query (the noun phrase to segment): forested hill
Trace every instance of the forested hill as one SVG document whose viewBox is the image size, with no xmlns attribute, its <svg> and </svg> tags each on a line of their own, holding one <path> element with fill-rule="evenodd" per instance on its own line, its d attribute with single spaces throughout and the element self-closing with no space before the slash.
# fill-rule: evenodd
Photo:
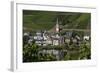
<svg viewBox="0 0 100 73">
<path fill-rule="evenodd" d="M 57 18 L 58 18 L 59 22 L 59 25 L 61 25 L 65 28 L 64 29 L 70 28 L 69 29 L 71 28 L 72 29 L 90 29 L 91 21 L 91 14 L 89 13 L 82 13 L 68 12 L 57 12 L 43 11 L 35 11 L 23 10 L 23 26 L 25 29 L 26 30 L 49 30 L 53 28 L 55 26 Z"/>
</svg>

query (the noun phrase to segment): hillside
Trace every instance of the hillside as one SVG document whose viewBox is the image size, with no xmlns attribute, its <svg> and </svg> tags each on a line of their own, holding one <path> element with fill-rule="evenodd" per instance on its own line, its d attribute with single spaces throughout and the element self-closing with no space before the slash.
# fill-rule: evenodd
<svg viewBox="0 0 100 73">
<path fill-rule="evenodd" d="M 57 12 L 43 11 L 34 11 L 24 10 L 23 13 L 23 27 L 25 28 L 24 31 L 40 30 L 50 30 L 51 29 L 55 26 L 57 17 L 59 20 L 59 24 L 63 26 L 64 29 L 68 29 L 66 28 L 73 29 L 90 29 L 90 25 L 91 21 L 90 22 L 91 16 L 91 14 L 89 13 L 81 13 L 69 12 L 71 13 L 67 12 Z"/>
</svg>

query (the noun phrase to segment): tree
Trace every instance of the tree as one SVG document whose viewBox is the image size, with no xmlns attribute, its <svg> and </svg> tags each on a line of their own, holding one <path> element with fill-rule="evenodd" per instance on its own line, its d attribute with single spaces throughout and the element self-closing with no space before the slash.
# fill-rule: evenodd
<svg viewBox="0 0 100 73">
<path fill-rule="evenodd" d="M 38 61 L 38 46 L 37 45 L 33 43 L 34 44 L 28 44 L 24 46 L 23 51 L 23 62 L 31 62 Z"/>
</svg>

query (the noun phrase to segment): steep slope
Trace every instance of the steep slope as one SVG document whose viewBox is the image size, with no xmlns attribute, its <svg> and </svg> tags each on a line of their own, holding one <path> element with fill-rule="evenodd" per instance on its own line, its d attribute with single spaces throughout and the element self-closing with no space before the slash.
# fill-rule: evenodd
<svg viewBox="0 0 100 73">
<path fill-rule="evenodd" d="M 90 29 L 91 21 L 90 22 L 91 18 L 91 14 L 89 13 L 82 13 L 68 12 L 57 12 L 43 11 L 34 11 L 24 10 L 23 13 L 23 27 L 26 29 L 23 29 L 27 31 L 38 30 L 50 30 L 51 29 L 55 26 L 57 17 L 59 20 L 59 24 L 63 26 L 64 29 L 68 29 L 66 28 L 73 29 Z"/>
</svg>

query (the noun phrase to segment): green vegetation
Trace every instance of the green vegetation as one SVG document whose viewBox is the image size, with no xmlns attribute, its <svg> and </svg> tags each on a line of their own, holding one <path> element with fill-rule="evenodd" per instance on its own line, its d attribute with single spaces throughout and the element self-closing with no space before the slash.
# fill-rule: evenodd
<svg viewBox="0 0 100 73">
<path fill-rule="evenodd" d="M 23 62 L 33 62 L 50 61 L 59 61 L 74 60 L 78 60 L 91 59 L 91 42 L 90 44 L 91 39 L 87 40 L 83 40 L 83 38 L 85 33 L 89 35 L 90 38 L 90 36 L 91 16 L 91 14 L 90 13 L 86 13 L 70 12 L 58 12 L 42 11 L 35 11 L 27 10 L 23 10 L 23 32 L 29 32 L 29 35 L 25 36 L 23 36 Z M 54 46 L 56 45 L 50 45 L 50 44 L 46 46 L 40 46 L 35 43 L 35 40 L 32 41 L 32 43 L 28 43 L 31 35 L 31 40 L 33 36 L 37 34 L 35 33 L 38 31 L 45 31 L 43 30 L 47 30 L 48 33 L 51 38 L 50 34 L 51 35 L 57 34 L 64 37 L 64 43 L 60 45 Z M 56 33 L 53 33 L 49 30 L 51 30 L 55 27 L 57 18 L 59 21 L 60 29 L 59 33 L 55 32 Z M 48 51 L 49 49 L 49 52 L 52 50 L 53 50 L 59 53 L 58 54 L 48 53 L 44 53 L 43 50 Z M 71 42 L 76 39 L 76 35 L 81 39 L 78 39 L 76 43 L 74 42 L 75 43 Z M 69 37 L 66 32 L 72 32 L 71 36 Z M 68 39 L 71 41 L 69 43 L 65 41 Z M 43 51 L 42 52 L 42 53 L 39 52 Z"/>
<path fill-rule="evenodd" d="M 76 29 L 74 28 L 79 29 L 88 29 L 86 28 L 90 29 L 90 22 L 91 14 L 89 13 L 81 13 L 69 12 L 71 13 L 67 12 L 57 12 L 43 11 L 34 11 L 24 10 L 23 13 L 23 25 L 26 29 L 24 31 L 40 30 L 50 30 L 51 29 L 55 26 L 57 17 L 59 20 L 59 24 L 63 26 L 64 29 L 71 28 Z"/>
<path fill-rule="evenodd" d="M 59 60 L 59 61 L 62 60 L 66 61 L 67 60 L 80 60 L 87 59 L 91 59 L 91 51 L 90 44 L 86 44 L 86 42 L 83 42 L 80 46 L 74 45 L 76 44 L 72 44 L 70 45 L 66 44 L 62 46 L 47 46 L 43 47 L 43 46 L 38 47 L 35 43 L 31 44 L 27 44 L 24 46 L 23 53 L 23 62 L 34 62 L 49 61 L 57 61 L 57 59 L 55 55 L 51 54 L 42 54 L 44 53 L 39 54 L 39 51 L 46 49 L 45 50 L 55 49 L 54 50 L 62 51 L 62 54 L 59 55 L 62 56 Z"/>
</svg>

